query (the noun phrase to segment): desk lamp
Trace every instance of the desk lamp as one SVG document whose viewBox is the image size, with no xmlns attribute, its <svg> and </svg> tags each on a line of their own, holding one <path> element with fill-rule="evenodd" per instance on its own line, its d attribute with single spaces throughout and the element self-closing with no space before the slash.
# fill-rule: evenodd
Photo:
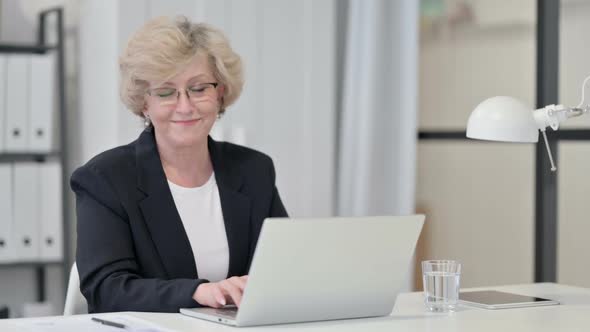
<svg viewBox="0 0 590 332">
<path fill-rule="evenodd" d="M 559 124 L 572 117 L 576 117 L 590 112 L 590 105 L 584 105 L 584 93 L 586 84 L 589 80 L 590 76 L 584 80 L 582 87 L 582 99 L 579 105 L 573 108 L 562 105 L 549 105 L 533 111 L 522 102 L 515 98 L 506 96 L 498 96 L 487 99 L 478 105 L 470 115 L 467 125 L 466 137 L 474 139 L 509 142 L 538 142 L 539 131 L 542 133 L 551 163 L 551 171 L 557 171 L 548 142 L 545 128 L 550 127 L 554 130 L 558 130 Z"/>
</svg>

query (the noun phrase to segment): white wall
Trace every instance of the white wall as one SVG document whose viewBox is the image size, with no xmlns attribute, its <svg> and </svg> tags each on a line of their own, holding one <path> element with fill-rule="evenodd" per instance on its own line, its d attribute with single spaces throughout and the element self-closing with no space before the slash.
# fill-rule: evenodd
<svg viewBox="0 0 590 332">
<path fill-rule="evenodd" d="M 534 262 L 534 146 L 526 145 L 494 143 L 423 141 L 418 146 L 418 163 L 417 210 L 428 215 L 423 232 L 418 256 L 422 259 L 457 259 L 463 264 L 461 287 L 469 287 L 524 283 L 533 282 Z"/>
<path fill-rule="evenodd" d="M 559 148 L 558 169 L 558 226 L 557 279 L 559 283 L 584 287 L 590 287 L 590 264 L 588 264 L 587 254 L 590 250 L 590 243 L 587 238 L 590 233 L 590 223 L 588 199 L 590 195 L 590 179 L 587 174 L 590 167 L 590 142 L 569 142 L 561 143 Z"/>
<path fill-rule="evenodd" d="M 261 150 L 273 157 L 277 171 L 277 183 L 286 207 L 292 216 L 319 216 L 332 214 L 335 113 L 335 0 L 310 1 L 264 0 L 198 1 L 190 0 L 160 1 L 134 0 L 130 1 L 100 0 L 84 0 L 82 4 L 80 27 L 81 105 L 80 110 L 82 133 L 81 161 L 85 161 L 101 151 L 130 141 L 136 138 L 141 129 L 141 122 L 122 107 L 117 94 L 118 75 L 117 58 L 123 49 L 129 36 L 149 17 L 182 13 L 190 18 L 211 23 L 225 31 L 237 52 L 243 56 L 247 82 L 243 94 L 216 126 L 226 139 L 231 140 L 241 131 L 245 145 Z"/>
<path fill-rule="evenodd" d="M 36 38 L 35 22 L 28 19 L 21 9 L 21 8 L 17 0 L 5 0 L 1 1 L 0 19 L 1 24 L 0 37 L 3 43 L 21 43 L 34 41 Z"/>
<path fill-rule="evenodd" d="M 419 147 L 418 192 L 418 207 L 430 215 L 422 241 L 423 253 L 426 257 L 457 258 L 465 263 L 464 286 L 533 282 L 534 261 L 534 147 L 530 145 L 484 144 L 466 141 L 460 143 L 448 142 L 422 142 Z M 474 20 L 423 35 L 421 52 L 420 125 L 423 130 L 464 130 L 467 119 L 474 106 L 490 96 L 507 95 L 517 97 L 532 107 L 535 103 L 535 1 L 519 1 L 518 5 L 500 6 L 494 1 L 470 0 L 475 6 Z M 561 142 L 558 157 L 558 258 L 558 282 L 589 287 L 590 265 L 583 263 L 583 255 L 590 250 L 587 234 L 590 230 L 587 205 L 590 185 L 586 174 L 590 160 L 590 142 Z M 581 100 L 581 83 L 590 73 L 590 45 L 588 41 L 590 1 L 561 0 L 559 71 L 559 103 L 576 107 Z M 569 120 L 561 128 L 590 128 L 590 115 Z M 586 90 L 586 104 L 590 104 L 590 86 Z M 493 10 L 481 9 L 487 6 L 496 6 Z M 483 20 L 477 9 L 484 10 Z"/>
<path fill-rule="evenodd" d="M 559 75 L 559 101 L 563 104 L 573 106 L 577 106 L 581 100 L 581 90 L 584 79 L 590 75 L 590 45 L 589 40 L 590 22 L 588 18 L 590 14 L 590 1 L 561 0 L 562 4 L 561 9 L 560 26 Z M 570 119 L 561 127 L 565 128 L 590 128 L 590 116 L 586 116 Z M 586 92 L 585 105 L 590 104 L 590 83 L 586 88 Z"/>
<path fill-rule="evenodd" d="M 490 97 L 500 95 L 514 96 L 534 108 L 536 79 L 535 72 L 535 34 L 534 25 L 523 25 L 488 27 L 479 27 L 475 24 L 454 30 L 447 35 L 440 38 L 428 35 L 422 37 L 420 56 L 420 108 L 419 127 L 424 130 L 464 130 L 469 115 L 476 105 Z"/>
<path fill-rule="evenodd" d="M 590 179 L 587 174 L 590 166 L 590 140 L 581 142 L 565 142 L 560 144 L 558 160 L 558 249 L 558 265 L 557 274 L 558 282 L 586 287 L 590 287 L 590 264 L 586 263 L 586 253 L 590 251 L 590 243 L 587 239 L 590 232 L 590 223 L 588 201 L 590 194 Z M 585 77 L 590 76 L 590 46 L 588 34 L 590 30 L 590 2 L 571 0 L 566 1 L 562 0 L 561 15 L 560 46 L 559 101 L 567 105 L 577 106 L 581 99 L 581 85 Z M 571 119 L 562 128 L 590 128 L 590 115 Z M 590 104 L 590 86 L 586 86 L 586 92 L 585 105 Z"/>
<path fill-rule="evenodd" d="M 418 150 L 417 209 L 427 214 L 427 220 L 419 246 L 419 258 L 457 259 L 463 263 L 462 287 L 533 282 L 534 271 L 534 145 L 480 143 L 473 141 L 448 141 L 420 141 Z M 430 29 L 423 25 L 420 54 L 420 73 L 419 124 L 421 130 L 464 131 L 469 115 L 478 103 L 492 96 L 505 95 L 517 97 L 533 107 L 535 102 L 535 0 L 520 1 L 520 6 L 499 6 L 493 11 L 477 11 L 490 4 L 483 0 L 473 0 L 473 15 L 455 24 L 443 17 L 441 24 Z M 525 12 L 512 13 L 519 8 Z"/>
</svg>

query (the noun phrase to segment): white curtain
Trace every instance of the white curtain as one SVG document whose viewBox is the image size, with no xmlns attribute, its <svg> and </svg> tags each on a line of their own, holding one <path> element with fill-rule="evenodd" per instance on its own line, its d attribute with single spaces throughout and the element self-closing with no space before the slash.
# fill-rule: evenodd
<svg viewBox="0 0 590 332">
<path fill-rule="evenodd" d="M 417 121 L 418 9 L 419 0 L 350 0 L 348 6 L 340 117 L 337 192 L 337 214 L 342 216 L 397 215 L 412 214 L 415 209 L 415 192 Z"/>
</svg>

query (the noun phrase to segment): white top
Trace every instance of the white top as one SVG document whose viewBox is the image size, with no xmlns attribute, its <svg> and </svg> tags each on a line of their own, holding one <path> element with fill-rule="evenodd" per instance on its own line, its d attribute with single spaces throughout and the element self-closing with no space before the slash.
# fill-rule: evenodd
<svg viewBox="0 0 590 332">
<path fill-rule="evenodd" d="M 194 256 L 199 278 L 208 280 L 212 282 L 216 282 L 227 278 L 229 262 L 229 250 L 217 184 L 213 173 L 207 182 L 202 187 L 188 188 L 180 186 L 168 181 L 172 195 L 190 243 Z"/>
</svg>

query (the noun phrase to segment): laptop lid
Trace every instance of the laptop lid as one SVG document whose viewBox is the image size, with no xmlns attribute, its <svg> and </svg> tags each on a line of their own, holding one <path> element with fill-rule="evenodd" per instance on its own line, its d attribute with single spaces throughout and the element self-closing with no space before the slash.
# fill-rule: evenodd
<svg viewBox="0 0 590 332">
<path fill-rule="evenodd" d="M 424 221 L 424 215 L 399 216 L 338 218 L 267 218 L 264 223 L 250 270 L 249 279 L 236 320 L 236 325 L 243 326 L 353 318 L 389 315 L 392 311 L 397 294 L 407 280 L 411 258 Z"/>
</svg>

